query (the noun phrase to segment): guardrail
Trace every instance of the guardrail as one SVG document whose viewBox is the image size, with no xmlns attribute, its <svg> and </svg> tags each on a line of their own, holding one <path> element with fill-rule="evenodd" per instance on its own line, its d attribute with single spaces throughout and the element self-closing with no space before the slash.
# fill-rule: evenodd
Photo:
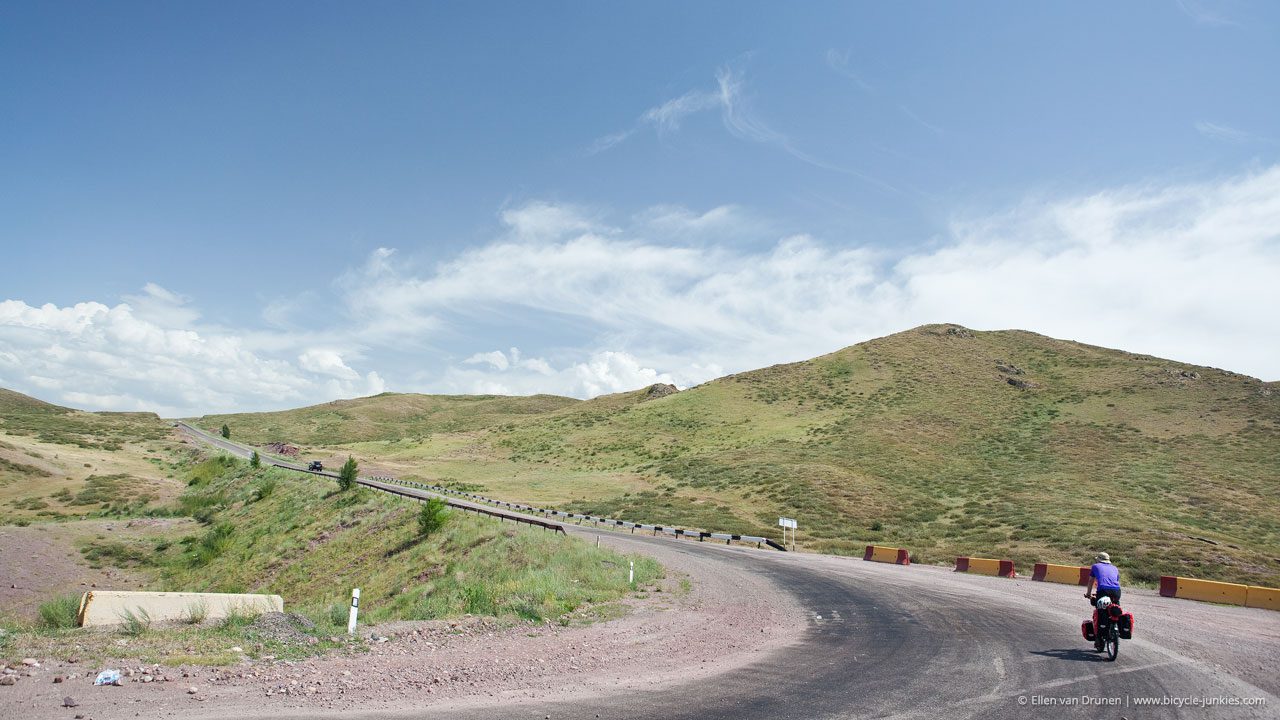
<svg viewBox="0 0 1280 720">
<path fill-rule="evenodd" d="M 394 491 L 390 485 L 416 488 L 439 495 L 452 507 L 528 524 L 556 529 L 563 534 L 564 528 L 560 524 L 540 522 L 533 518 L 481 508 L 469 504 L 452 502 L 446 495 L 458 495 L 472 501 L 548 516 L 554 516 L 591 522 L 598 526 L 602 524 L 620 528 L 629 528 L 633 534 L 638 530 L 678 537 L 697 538 L 700 542 L 708 539 L 724 540 L 727 545 L 735 541 L 755 544 L 758 549 L 766 545 L 785 552 L 785 547 L 770 539 L 763 537 L 676 528 L 611 519 L 502 501 L 441 486 L 431 485 L 382 476 L 356 479 L 359 484 L 406 497 L 424 499 L 426 497 Z M 248 457 L 252 450 L 179 421 L 176 426 L 184 428 L 216 447 Z M 263 464 L 290 470 L 338 480 L 338 474 L 328 471 L 314 471 L 293 463 L 281 461 L 258 453 Z"/>
<path fill-rule="evenodd" d="M 446 498 L 439 498 L 451 507 L 497 518 L 501 521 L 505 520 L 537 526 L 563 534 L 567 534 L 562 525 L 524 516 L 516 515 L 463 503 L 453 502 Z M 368 481 L 361 479 L 360 484 L 399 496 L 420 500 L 425 500 L 435 496 L 427 496 L 417 495 L 408 490 L 404 490 L 372 479 Z"/>
<path fill-rule="evenodd" d="M 392 478 L 378 478 L 382 481 L 420 489 L 443 495 L 448 494 L 458 495 L 472 501 L 485 503 L 536 514 L 541 514 L 547 517 L 554 516 L 581 522 L 591 522 L 597 526 L 603 525 L 618 528 L 630 529 L 633 535 L 637 530 L 651 532 L 655 537 L 659 534 L 669 535 L 677 538 L 683 537 L 696 538 L 700 541 L 710 540 L 724 540 L 726 545 L 735 541 L 755 544 L 758 548 L 766 545 L 781 550 L 786 550 L 781 545 L 765 537 L 695 530 L 640 523 L 557 510 L 498 500 L 479 495 L 445 487 Z"/>
</svg>

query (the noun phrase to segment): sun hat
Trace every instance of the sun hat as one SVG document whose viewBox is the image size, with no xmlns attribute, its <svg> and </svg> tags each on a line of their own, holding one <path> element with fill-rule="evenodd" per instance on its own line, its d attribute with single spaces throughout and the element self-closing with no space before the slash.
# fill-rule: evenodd
<svg viewBox="0 0 1280 720">
<path fill-rule="evenodd" d="M 1099 562 L 1110 563 L 1110 555 L 1106 552 L 1099 552 L 1096 556 L 1095 560 Z"/>
</svg>

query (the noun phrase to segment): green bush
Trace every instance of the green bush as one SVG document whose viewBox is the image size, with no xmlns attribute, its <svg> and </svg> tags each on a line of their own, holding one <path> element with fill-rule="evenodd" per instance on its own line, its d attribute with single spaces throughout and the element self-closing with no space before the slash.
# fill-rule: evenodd
<svg viewBox="0 0 1280 720">
<path fill-rule="evenodd" d="M 231 433 L 229 427 L 224 423 L 221 428 L 221 436 L 226 439 L 230 439 Z"/>
<path fill-rule="evenodd" d="M 276 489 L 279 482 L 273 478 L 266 478 L 261 481 L 255 486 L 251 496 L 251 502 L 257 502 L 265 499 L 271 495 Z"/>
<path fill-rule="evenodd" d="M 340 470 L 338 481 L 340 490 L 347 491 L 355 486 L 358 475 L 358 464 L 350 455 Z"/>
<path fill-rule="evenodd" d="M 230 544 L 234 526 L 229 523 L 219 523 L 208 530 L 204 536 L 196 543 L 191 561 L 192 567 L 203 567 L 222 554 Z"/>
<path fill-rule="evenodd" d="M 41 604 L 38 609 L 38 623 L 40 627 L 48 629 L 59 629 L 77 627 L 80 601 L 80 596 L 73 594 L 67 594 L 56 597 Z"/>
<path fill-rule="evenodd" d="M 252 454 L 250 460 L 250 467 L 256 469 L 261 467 L 261 461 L 259 453 L 255 450 Z"/>
<path fill-rule="evenodd" d="M 445 525 L 449 516 L 447 504 L 442 498 L 432 498 L 422 504 L 417 517 L 418 534 L 423 537 L 428 537 Z"/>
<path fill-rule="evenodd" d="M 119 630 L 124 634 L 133 637 L 140 636 L 149 630 L 152 621 L 148 612 L 142 608 L 138 608 L 136 612 L 126 609 L 121 613 L 122 624 Z"/>
</svg>

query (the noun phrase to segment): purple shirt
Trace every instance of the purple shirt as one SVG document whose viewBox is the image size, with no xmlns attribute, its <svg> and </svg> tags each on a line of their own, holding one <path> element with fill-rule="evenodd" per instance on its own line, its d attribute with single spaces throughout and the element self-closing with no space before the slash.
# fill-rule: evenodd
<svg viewBox="0 0 1280 720">
<path fill-rule="evenodd" d="M 1094 564 L 1091 569 L 1091 577 L 1097 581 L 1097 587 L 1100 589 L 1120 589 L 1119 574 L 1118 568 L 1109 563 L 1103 563 L 1099 562 Z"/>
</svg>

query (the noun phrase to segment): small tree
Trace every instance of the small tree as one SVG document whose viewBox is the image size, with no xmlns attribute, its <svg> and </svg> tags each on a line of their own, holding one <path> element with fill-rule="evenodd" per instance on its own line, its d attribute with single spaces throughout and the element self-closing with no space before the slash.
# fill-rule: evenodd
<svg viewBox="0 0 1280 720">
<path fill-rule="evenodd" d="M 355 486 L 358 475 L 358 464 L 351 455 L 342 467 L 339 473 L 338 483 L 342 491 L 349 490 Z"/>
<path fill-rule="evenodd" d="M 221 429 L 221 436 L 226 439 L 230 438 L 231 434 L 230 430 L 227 424 L 224 423 Z"/>
<path fill-rule="evenodd" d="M 255 449 L 252 454 L 250 460 L 250 466 L 256 469 L 261 467 L 261 462 L 259 454 Z"/>
<path fill-rule="evenodd" d="M 446 502 L 440 498 L 433 497 L 423 504 L 418 515 L 418 531 L 420 536 L 427 537 L 444 526 L 448 519 L 449 513 Z"/>
</svg>

